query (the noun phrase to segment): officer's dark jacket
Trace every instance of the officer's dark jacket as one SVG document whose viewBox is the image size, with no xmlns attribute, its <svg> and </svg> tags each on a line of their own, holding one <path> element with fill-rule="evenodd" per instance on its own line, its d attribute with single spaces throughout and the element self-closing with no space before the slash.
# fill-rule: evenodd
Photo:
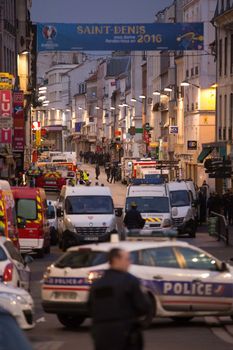
<svg viewBox="0 0 233 350">
<path fill-rule="evenodd" d="M 142 217 L 139 211 L 135 208 L 131 208 L 126 214 L 124 219 L 124 223 L 127 228 L 130 229 L 138 229 L 143 228 L 145 221 Z"/>
<path fill-rule="evenodd" d="M 8 313 L 7 311 L 0 309 L 0 350 L 32 350 L 32 348 L 27 339 L 24 333 L 22 332 L 13 316 Z"/>
<path fill-rule="evenodd" d="M 93 324 L 123 321 L 133 322 L 140 316 L 146 315 L 149 309 L 149 303 L 145 295 L 141 290 L 139 279 L 128 273 L 111 269 L 106 271 L 103 277 L 94 283 L 90 292 L 89 302 L 90 312 L 93 320 Z"/>
</svg>

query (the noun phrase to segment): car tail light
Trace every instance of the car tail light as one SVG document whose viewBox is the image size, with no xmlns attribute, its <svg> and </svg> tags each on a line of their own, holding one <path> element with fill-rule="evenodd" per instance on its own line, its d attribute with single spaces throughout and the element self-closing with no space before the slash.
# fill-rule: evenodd
<svg viewBox="0 0 233 350">
<path fill-rule="evenodd" d="M 14 267 L 12 263 L 9 263 L 5 268 L 3 275 L 3 282 L 8 282 L 12 281 L 13 277 L 13 269 Z"/>
</svg>

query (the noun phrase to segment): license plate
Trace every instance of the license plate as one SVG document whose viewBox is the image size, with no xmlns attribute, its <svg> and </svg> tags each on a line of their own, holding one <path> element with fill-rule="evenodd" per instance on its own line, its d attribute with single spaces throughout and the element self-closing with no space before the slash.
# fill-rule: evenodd
<svg viewBox="0 0 233 350">
<path fill-rule="evenodd" d="M 98 241 L 98 237 L 91 236 L 93 237 L 85 237 L 84 240 L 89 241 Z"/>
<path fill-rule="evenodd" d="M 56 181 L 46 181 L 45 183 L 49 185 L 56 185 Z"/>
<path fill-rule="evenodd" d="M 77 293 L 75 292 L 54 292 L 53 295 L 54 293 L 54 298 L 57 299 L 70 299 L 75 300 L 77 296 Z"/>
</svg>

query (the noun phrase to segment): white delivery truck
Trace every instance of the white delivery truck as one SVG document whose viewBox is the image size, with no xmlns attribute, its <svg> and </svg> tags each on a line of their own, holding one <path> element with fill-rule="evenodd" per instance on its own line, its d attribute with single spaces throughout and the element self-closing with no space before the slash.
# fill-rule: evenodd
<svg viewBox="0 0 233 350">
<path fill-rule="evenodd" d="M 58 203 L 57 216 L 63 220 L 59 220 L 60 246 L 64 251 L 69 247 L 85 243 L 102 242 L 109 241 L 111 232 L 112 230 L 116 229 L 116 215 L 120 216 L 121 212 L 117 209 L 115 213 L 112 196 L 109 187 L 93 186 L 88 187 L 79 185 L 80 186 L 73 187 L 65 186 L 62 190 Z"/>
<path fill-rule="evenodd" d="M 125 209 L 125 213 L 130 209 L 133 202 L 137 204 L 137 208 L 141 215 L 145 221 L 144 228 L 140 230 L 140 235 L 149 235 L 156 231 L 166 233 L 166 231 L 170 231 L 172 227 L 171 210 L 170 202 L 169 197 L 169 192 L 166 183 L 160 178 L 154 179 L 134 179 L 132 184 L 128 186 L 126 198 Z M 128 235 L 127 228 L 125 228 L 125 235 Z"/>
<path fill-rule="evenodd" d="M 177 227 L 178 233 L 181 235 L 188 234 L 189 236 L 194 238 L 196 234 L 197 223 L 196 219 L 197 215 L 196 210 L 196 204 L 193 198 L 190 188 L 185 181 L 174 181 L 168 183 L 169 194 L 170 198 L 170 202 L 172 209 L 172 220 L 175 227 Z"/>
</svg>

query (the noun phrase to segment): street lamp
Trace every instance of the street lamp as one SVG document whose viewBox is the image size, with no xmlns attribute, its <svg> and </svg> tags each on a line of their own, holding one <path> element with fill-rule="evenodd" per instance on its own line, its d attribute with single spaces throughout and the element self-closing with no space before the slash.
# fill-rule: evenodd
<svg viewBox="0 0 233 350">
<path fill-rule="evenodd" d="M 100 107 L 96 106 L 95 108 L 96 110 L 100 110 Z"/>
<path fill-rule="evenodd" d="M 168 87 L 165 87 L 164 90 L 166 92 L 172 92 L 173 91 L 172 88 Z"/>
<path fill-rule="evenodd" d="M 161 92 L 156 90 L 156 91 L 153 92 L 153 95 L 158 96 L 162 95 L 161 94 Z"/>
<path fill-rule="evenodd" d="M 135 98 L 131 98 L 131 102 L 137 102 L 137 99 Z"/>
<path fill-rule="evenodd" d="M 195 88 L 199 88 L 201 87 L 197 85 L 188 81 L 189 80 L 183 80 L 185 81 L 181 82 L 180 86 L 186 87 L 191 85 L 192 86 L 197 87 Z"/>
<path fill-rule="evenodd" d="M 139 98 L 142 99 L 146 99 L 146 96 L 144 95 L 140 95 Z"/>
</svg>

